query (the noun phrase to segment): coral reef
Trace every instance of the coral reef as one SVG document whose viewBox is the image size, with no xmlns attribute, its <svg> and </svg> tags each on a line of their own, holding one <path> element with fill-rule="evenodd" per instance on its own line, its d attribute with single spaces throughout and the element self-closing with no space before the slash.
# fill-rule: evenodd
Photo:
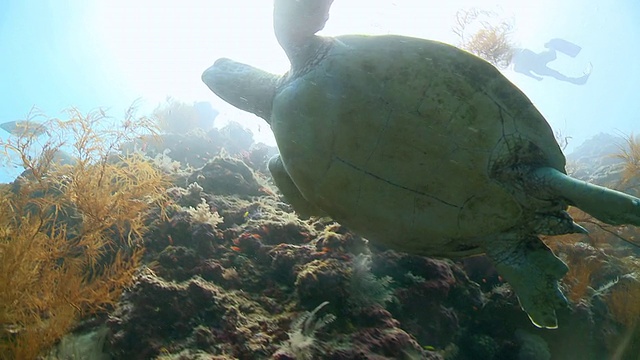
<svg viewBox="0 0 640 360">
<path fill-rule="evenodd" d="M 290 338 L 272 355 L 276 359 L 291 359 L 310 360 L 321 356 L 322 347 L 317 344 L 316 332 L 321 329 L 326 325 L 334 321 L 336 318 L 333 314 L 326 315 L 320 318 L 316 318 L 316 314 L 329 302 L 325 301 L 316 307 L 313 311 L 304 313 L 291 324 L 291 329 L 288 334 Z"/>
<path fill-rule="evenodd" d="M 168 219 L 147 236 L 148 259 L 153 265 L 153 290 L 149 290 L 148 280 L 138 282 L 124 295 L 117 312 L 110 314 L 108 339 L 110 351 L 115 357 L 142 358 L 148 357 L 194 359 L 207 355 L 219 359 L 476 359 L 547 358 L 548 354 L 566 358 L 577 354 L 586 359 L 606 358 L 624 345 L 623 354 L 632 354 L 632 340 L 620 345 L 624 335 L 633 327 L 616 319 L 615 301 L 621 314 L 633 314 L 628 297 L 618 301 L 614 294 L 627 294 L 629 266 L 630 249 L 610 251 L 609 238 L 597 241 L 554 237 L 545 240 L 574 268 L 562 283 L 572 302 L 571 307 L 559 313 L 563 327 L 552 332 L 534 328 L 520 309 L 517 298 L 510 288 L 496 273 L 489 261 L 481 256 L 455 262 L 408 255 L 370 247 L 368 242 L 339 225 L 322 218 L 299 219 L 255 166 L 249 174 L 240 158 L 221 160 L 213 157 L 209 170 L 195 169 L 184 183 L 194 182 L 184 188 L 177 186 L 168 191 L 176 207 L 167 211 Z M 185 210 L 206 203 L 208 213 L 216 211 L 223 220 L 214 224 L 192 219 Z M 221 175 L 236 179 L 235 184 L 250 183 L 242 180 L 256 178 L 249 186 L 230 188 L 225 181 L 212 181 Z M 208 300 L 197 304 L 193 290 L 207 288 Z M 143 326 L 150 317 L 163 322 L 162 326 Z M 591 239 L 598 237 L 598 226 L 586 224 L 592 230 Z M 132 341 L 143 337 L 146 342 Z"/>
<path fill-rule="evenodd" d="M 160 130 L 167 133 L 180 134 L 187 133 L 196 129 L 202 129 L 207 131 L 212 129 L 216 118 L 219 113 L 209 102 L 196 102 L 192 104 L 187 104 L 173 98 L 168 97 L 165 102 L 157 107 L 153 112 L 153 118 Z"/>
<path fill-rule="evenodd" d="M 169 191 L 177 206 L 167 209 L 168 219 L 149 234 L 146 255 L 153 266 L 140 275 L 130 291 L 126 292 L 117 311 L 111 314 L 108 324 L 111 331 L 108 339 L 111 354 L 118 358 L 146 358 L 172 354 L 192 358 L 202 352 L 223 358 L 256 359 L 318 358 L 314 354 L 330 352 L 336 359 L 347 359 L 356 353 L 382 354 L 392 358 L 403 351 L 422 356 L 424 351 L 379 304 L 358 303 L 360 307 L 346 306 L 354 287 L 349 285 L 354 267 L 367 273 L 370 262 L 353 263 L 355 257 L 339 249 L 352 247 L 365 248 L 365 242 L 333 224 L 301 220 L 289 213 L 288 207 L 272 195 L 232 201 L 228 195 L 213 195 L 192 184 L 186 189 Z M 197 202 L 196 198 L 203 199 L 225 219 L 216 226 L 206 221 L 197 221 L 187 213 Z M 326 318 L 315 316 L 320 310 L 305 312 L 323 305 L 322 311 L 337 317 L 335 322 L 324 326 Z M 364 281 L 375 282 L 381 279 L 369 273 Z M 359 332 L 336 330 L 346 326 L 348 330 L 359 328 Z M 357 299 L 362 294 L 352 294 Z"/>
<path fill-rule="evenodd" d="M 619 152 L 624 143 L 624 139 L 620 137 L 607 134 L 601 133 L 594 136 L 586 141 L 569 154 L 567 154 L 567 169 L 570 174 L 575 177 L 596 184 L 609 187 L 615 187 L 618 183 L 624 167 L 624 160 L 616 156 Z"/>
<path fill-rule="evenodd" d="M 197 169 L 203 167 L 215 155 L 231 156 L 240 159 L 252 168 L 265 174 L 267 173 L 267 160 L 277 153 L 277 149 L 261 143 L 254 143 L 253 136 L 250 130 L 246 129 L 236 122 L 231 122 L 221 128 L 206 128 L 195 127 L 188 131 L 170 132 L 164 132 L 155 136 L 142 136 L 122 145 L 121 150 L 125 152 L 141 152 L 150 157 L 155 158 L 168 164 L 167 168 L 173 168 L 174 173 L 181 169 Z"/>
<path fill-rule="evenodd" d="M 155 135 L 154 145 L 141 146 L 154 134 L 134 134 L 115 143 L 88 145 L 94 149 L 110 148 L 109 154 L 66 157 L 64 164 L 55 160 L 59 149 L 44 152 L 21 178 L 4 188 L 0 200 L 16 212 L 2 212 L 2 231 L 0 284 L 16 290 L 3 292 L 0 302 L 1 345 L 16 348 L 19 343 L 33 350 L 30 354 L 16 352 L 7 358 L 30 359 L 72 330 L 51 352 L 48 357 L 119 359 L 486 359 L 611 358 L 632 359 L 637 355 L 640 283 L 639 250 L 629 243 L 638 237 L 635 227 L 609 227 L 572 209 L 572 215 L 592 233 L 543 239 L 572 268 L 561 284 L 572 305 L 558 313 L 562 326 L 554 331 L 535 329 L 521 310 L 516 296 L 484 256 L 452 261 L 409 255 L 370 246 L 368 241 L 326 218 L 300 219 L 266 178 L 266 158 L 276 150 L 247 141 L 232 151 L 225 147 L 240 135 L 232 131 L 219 131 L 220 139 L 195 131 L 177 135 L 170 133 Z M 27 320 L 10 317 L 19 314 L 6 304 L 35 303 Z M 64 284 L 46 293 L 29 294 L 29 288 L 40 282 Z M 634 173 L 621 170 L 607 180 L 629 185 Z M 634 153 L 623 153 L 620 169 L 630 169 Z M 13 142 L 12 149 L 28 149 L 25 143 Z M 54 335 L 43 336 L 42 327 L 55 329 Z M 39 261 L 39 273 L 34 276 L 33 261 Z M 10 216 L 14 214 L 25 214 L 19 220 Z M 22 286 L 16 279 L 30 280 Z"/>
</svg>

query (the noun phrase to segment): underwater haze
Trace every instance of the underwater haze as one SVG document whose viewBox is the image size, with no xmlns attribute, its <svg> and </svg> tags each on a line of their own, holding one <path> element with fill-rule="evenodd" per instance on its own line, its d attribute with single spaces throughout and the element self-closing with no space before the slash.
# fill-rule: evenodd
<svg viewBox="0 0 640 360">
<path fill-rule="evenodd" d="M 200 74 L 218 57 L 229 57 L 277 73 L 286 71 L 289 63 L 271 31 L 272 1 L 237 0 L 233 1 L 105 1 L 5 0 L 0 3 L 0 43 L 2 50 L 0 61 L 0 123 L 24 119 L 34 106 L 49 116 L 58 116 L 60 111 L 73 106 L 85 111 L 100 107 L 111 109 L 110 114 L 118 117 L 135 99 L 141 99 L 141 112 L 150 111 L 168 96 L 187 102 L 210 101 L 221 112 L 220 123 L 230 120 L 240 121 L 253 130 L 256 140 L 274 144 L 273 137 L 261 121 L 214 98 L 200 81 Z M 578 0 L 562 1 L 547 0 L 534 2 L 490 1 L 349 0 L 336 2 L 331 10 L 331 20 L 321 33 L 327 35 L 352 33 L 375 34 L 398 34 L 434 39 L 458 45 L 460 39 L 453 31 L 457 11 L 474 8 L 493 12 L 497 19 L 507 19 L 513 26 L 510 36 L 513 45 L 540 54 L 551 39 L 562 39 L 582 49 L 573 57 L 559 51 L 556 59 L 548 63 L 549 67 L 570 78 L 577 78 L 590 71 L 587 83 L 577 85 L 548 75 L 537 79 L 514 71 L 513 65 L 503 70 L 504 74 L 526 93 L 556 131 L 569 138 L 567 152 L 599 132 L 626 134 L 638 131 L 640 104 L 635 97 L 640 91 L 640 68 L 636 65 L 640 52 L 640 3 L 630 0 L 582 2 Z M 6 168 L 4 182 L 16 175 L 17 169 Z"/>
<path fill-rule="evenodd" d="M 0 0 L 0 295 L 0 360 L 44 359 L 391 360 L 569 360 L 640 360 L 640 73 L 640 4 L 638 0 L 580 1 L 449 0 Z"/>
</svg>

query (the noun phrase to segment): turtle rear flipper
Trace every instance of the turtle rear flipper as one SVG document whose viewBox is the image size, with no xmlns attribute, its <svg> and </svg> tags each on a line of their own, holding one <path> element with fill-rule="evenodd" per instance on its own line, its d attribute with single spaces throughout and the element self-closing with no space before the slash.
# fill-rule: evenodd
<svg viewBox="0 0 640 360">
<path fill-rule="evenodd" d="M 505 234 L 494 241 L 486 250 L 486 254 L 494 263 L 499 274 L 501 274 L 514 290 L 518 297 L 521 307 L 527 314 L 534 325 L 543 328 L 554 329 L 558 327 L 556 314 L 556 310 L 567 306 L 567 300 L 558 287 L 558 282 L 568 271 L 566 264 L 556 257 L 548 247 L 538 237 L 530 235 L 522 236 L 511 234 Z"/>
<path fill-rule="evenodd" d="M 549 198 L 565 198 L 568 203 L 581 209 L 599 220 L 612 225 L 630 224 L 631 225 L 640 226 L 640 199 L 624 193 L 575 179 L 555 169 L 547 167 L 542 167 L 532 171 L 530 178 L 532 188 L 542 189 Z"/>
</svg>

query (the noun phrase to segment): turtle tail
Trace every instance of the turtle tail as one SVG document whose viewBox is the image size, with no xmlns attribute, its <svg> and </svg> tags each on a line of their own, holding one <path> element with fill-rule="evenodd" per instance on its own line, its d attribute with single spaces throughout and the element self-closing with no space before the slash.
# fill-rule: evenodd
<svg viewBox="0 0 640 360">
<path fill-rule="evenodd" d="M 581 209 L 599 220 L 612 225 L 618 225 L 627 224 L 640 226 L 640 198 L 635 197 L 621 192 L 585 182 L 571 177 L 553 168 L 543 167 L 532 171 L 527 180 L 534 189 L 543 189 L 552 198 L 560 197 L 566 199 L 567 203 Z"/>
</svg>

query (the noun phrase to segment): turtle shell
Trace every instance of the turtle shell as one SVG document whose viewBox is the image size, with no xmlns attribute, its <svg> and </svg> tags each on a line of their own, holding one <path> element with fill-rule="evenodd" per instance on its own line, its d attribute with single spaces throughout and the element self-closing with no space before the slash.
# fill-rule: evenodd
<svg viewBox="0 0 640 360">
<path fill-rule="evenodd" d="M 455 47 L 434 41 L 398 36 L 350 36 L 335 37 L 329 51 L 311 67 L 286 80 L 277 90 L 273 105 L 271 123 L 286 171 L 305 198 L 354 231 L 398 250 L 427 255 L 467 255 L 481 252 L 493 235 L 527 225 L 533 213 L 547 211 L 559 205 L 552 201 L 533 201 L 516 182 L 507 176 L 505 170 L 524 165 L 533 167 L 548 166 L 564 172 L 565 159 L 547 122 L 523 93 L 487 62 Z"/>
</svg>

